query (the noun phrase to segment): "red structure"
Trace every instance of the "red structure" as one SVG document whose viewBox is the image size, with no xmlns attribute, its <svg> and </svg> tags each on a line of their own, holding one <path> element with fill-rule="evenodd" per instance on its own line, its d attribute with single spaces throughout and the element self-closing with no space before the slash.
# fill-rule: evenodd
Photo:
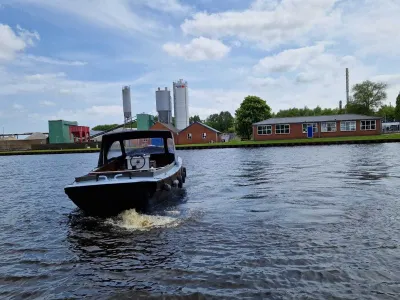
<svg viewBox="0 0 400 300">
<path fill-rule="evenodd" d="M 90 131 L 89 127 L 85 126 L 69 126 L 69 130 L 71 138 L 72 140 L 73 138 L 74 142 L 80 143 L 84 142 L 88 142 L 89 140 L 90 135 Z"/>
</svg>

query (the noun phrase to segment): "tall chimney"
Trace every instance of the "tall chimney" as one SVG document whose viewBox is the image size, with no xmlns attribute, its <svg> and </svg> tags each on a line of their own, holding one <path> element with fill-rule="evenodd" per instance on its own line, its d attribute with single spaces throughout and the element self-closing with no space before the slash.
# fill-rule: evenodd
<svg viewBox="0 0 400 300">
<path fill-rule="evenodd" d="M 347 67 L 346 69 L 346 102 L 347 106 L 349 102 L 349 71 Z"/>
</svg>

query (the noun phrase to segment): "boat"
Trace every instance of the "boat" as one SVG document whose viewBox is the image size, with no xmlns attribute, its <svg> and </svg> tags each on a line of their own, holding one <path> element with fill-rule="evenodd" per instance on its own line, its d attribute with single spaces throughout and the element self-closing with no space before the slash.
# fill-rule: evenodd
<svg viewBox="0 0 400 300">
<path fill-rule="evenodd" d="M 88 215 L 101 216 L 111 216 L 116 215 L 125 210 L 134 209 L 139 212 L 146 212 L 166 200 L 171 193 L 178 189 L 182 189 L 186 179 L 186 169 L 183 165 L 183 159 L 176 154 L 174 138 L 171 132 L 166 130 L 126 130 L 115 133 L 107 133 L 102 136 L 102 142 L 97 167 L 85 175 L 75 178 L 74 182 L 64 187 L 66 194 L 73 203 Z"/>
</svg>

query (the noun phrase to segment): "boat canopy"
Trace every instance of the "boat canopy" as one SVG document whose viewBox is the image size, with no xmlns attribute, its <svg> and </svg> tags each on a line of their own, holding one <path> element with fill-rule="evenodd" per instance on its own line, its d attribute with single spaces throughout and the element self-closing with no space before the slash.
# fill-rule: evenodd
<svg viewBox="0 0 400 300">
<path fill-rule="evenodd" d="M 108 154 L 111 150 L 112 146 L 116 143 L 120 145 L 122 153 L 124 156 L 136 153 L 137 154 L 147 152 L 157 152 L 163 149 L 165 153 L 174 153 L 175 147 L 172 133 L 167 130 L 159 130 L 133 131 L 129 130 L 115 133 L 111 133 L 103 135 L 102 140 L 101 148 L 99 156 L 98 167 L 100 167 L 107 163 L 108 159 Z M 145 147 L 140 147 L 136 148 L 131 146 L 127 150 L 124 141 L 133 141 L 131 140 L 152 141 L 156 141 L 158 144 L 156 149 L 152 148 L 151 142 Z"/>
</svg>

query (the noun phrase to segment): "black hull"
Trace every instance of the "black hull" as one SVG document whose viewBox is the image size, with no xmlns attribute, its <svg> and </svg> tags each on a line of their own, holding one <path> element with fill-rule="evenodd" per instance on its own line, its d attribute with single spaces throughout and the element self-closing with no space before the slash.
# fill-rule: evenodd
<svg viewBox="0 0 400 300">
<path fill-rule="evenodd" d="M 111 216 L 116 215 L 121 212 L 128 209 L 135 209 L 138 211 L 147 211 L 153 206 L 164 200 L 168 195 L 168 191 L 162 190 L 157 190 L 157 183 L 125 183 L 123 184 L 95 185 L 91 186 L 73 187 L 66 188 L 65 191 L 68 196 L 74 203 L 77 206 L 87 214 L 98 216 Z"/>
</svg>

